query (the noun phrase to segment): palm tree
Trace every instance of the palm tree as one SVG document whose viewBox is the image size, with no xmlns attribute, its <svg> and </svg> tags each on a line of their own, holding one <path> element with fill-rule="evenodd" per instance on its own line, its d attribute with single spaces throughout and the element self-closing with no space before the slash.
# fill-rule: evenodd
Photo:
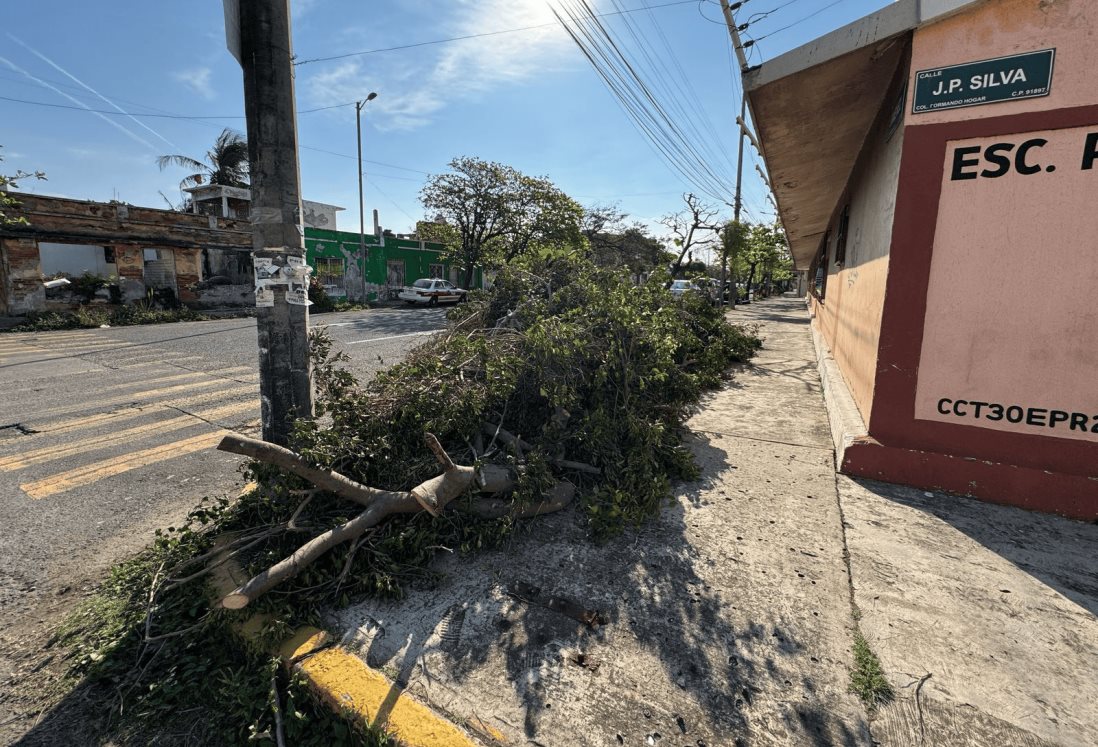
<svg viewBox="0 0 1098 747">
<path fill-rule="evenodd" d="M 159 167 L 162 171 L 171 164 L 195 171 L 180 182 L 180 189 L 207 184 L 240 187 L 248 187 L 249 164 L 248 142 L 238 133 L 226 128 L 218 137 L 214 146 L 206 153 L 206 163 L 184 155 L 164 155 L 156 159 Z"/>
</svg>

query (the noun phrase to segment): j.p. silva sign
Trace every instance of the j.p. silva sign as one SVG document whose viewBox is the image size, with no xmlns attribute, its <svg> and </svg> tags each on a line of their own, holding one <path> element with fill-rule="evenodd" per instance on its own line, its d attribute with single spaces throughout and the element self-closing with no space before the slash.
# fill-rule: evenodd
<svg viewBox="0 0 1098 747">
<path fill-rule="evenodd" d="M 919 71 L 915 74 L 915 82 L 912 113 L 916 114 L 1014 100 L 1046 96 L 1050 94 L 1055 49 L 1047 49 L 1033 52 Z"/>
</svg>

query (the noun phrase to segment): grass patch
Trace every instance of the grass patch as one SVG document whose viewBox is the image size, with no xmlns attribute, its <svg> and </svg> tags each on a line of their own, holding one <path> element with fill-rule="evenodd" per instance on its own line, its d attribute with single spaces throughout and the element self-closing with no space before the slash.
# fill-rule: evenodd
<svg viewBox="0 0 1098 747">
<path fill-rule="evenodd" d="M 860 631 L 854 630 L 854 666 L 851 672 L 850 690 L 859 697 L 870 711 L 893 700 L 894 692 L 884 673 L 879 660 Z"/>
</svg>

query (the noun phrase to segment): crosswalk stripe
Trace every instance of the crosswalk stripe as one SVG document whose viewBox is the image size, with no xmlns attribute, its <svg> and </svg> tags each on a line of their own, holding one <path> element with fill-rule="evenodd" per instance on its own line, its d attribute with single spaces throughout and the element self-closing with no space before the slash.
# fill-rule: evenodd
<svg viewBox="0 0 1098 747">
<path fill-rule="evenodd" d="M 86 401 L 75 405 L 65 405 L 34 413 L 34 417 L 57 415 L 67 412 L 77 412 L 90 409 L 99 409 L 146 399 L 163 397 L 176 393 L 218 385 L 225 385 L 225 380 L 211 378 L 204 380 L 197 381 L 166 387 L 130 392 L 112 398 L 98 399 L 93 402 Z"/>
<path fill-rule="evenodd" d="M 205 377 L 212 377 L 236 384 L 258 381 L 257 374 L 251 367 L 242 366 L 210 371 L 195 371 L 183 368 L 184 373 L 176 373 L 166 376 L 151 376 L 138 381 L 130 381 L 98 387 L 96 391 L 99 395 L 112 392 L 130 389 L 136 386 L 159 385 L 193 379 L 199 379 Z M 17 392 L 23 389 L 34 389 L 40 385 L 31 383 L 23 387 L 16 387 L 6 390 L 6 394 L 11 395 L 10 401 L 16 401 Z"/>
<path fill-rule="evenodd" d="M 166 433 L 193 426 L 205 420 L 213 421 L 234 414 L 246 411 L 258 412 L 258 402 L 236 403 L 210 410 L 197 412 L 134 427 L 109 434 L 90 437 L 82 440 L 20 453 L 0 459 L 0 472 L 7 472 L 85 452 L 100 449 L 122 442 L 126 442 L 150 432 Z"/>
<path fill-rule="evenodd" d="M 236 386 L 228 389 L 203 393 L 179 399 L 174 399 L 141 407 L 128 408 L 112 412 L 63 419 L 41 423 L 31 422 L 26 424 L 38 432 L 53 434 L 85 429 L 108 421 L 121 422 L 132 419 L 173 406 L 190 406 L 251 393 L 258 393 L 254 386 Z"/>
<path fill-rule="evenodd" d="M 207 372 L 203 371 L 193 371 L 148 379 L 137 382 L 128 382 L 101 387 L 98 392 L 108 392 L 122 390 L 135 385 L 161 384 L 205 377 L 211 377 L 221 380 L 225 380 L 228 376 L 253 371 L 248 367 L 235 367 Z"/>
<path fill-rule="evenodd" d="M 37 500 L 141 467 L 168 460 L 210 448 L 230 432 L 222 429 L 174 442 L 142 452 L 128 454 L 94 463 L 19 486 L 30 498 Z"/>
</svg>

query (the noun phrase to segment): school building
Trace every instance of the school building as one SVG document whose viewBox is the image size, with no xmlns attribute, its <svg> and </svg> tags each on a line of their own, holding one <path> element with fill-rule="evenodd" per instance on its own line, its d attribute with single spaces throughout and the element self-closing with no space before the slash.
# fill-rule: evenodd
<svg viewBox="0 0 1098 747">
<path fill-rule="evenodd" d="M 841 469 L 849 474 L 944 491 L 1090 520 L 1098 518 L 1098 285 L 1098 89 L 1093 76 L 1098 67 L 1098 3 L 1076 0 L 898 0 L 880 11 L 744 73 L 748 102 L 796 265 L 807 274 L 807 297 Z"/>
</svg>

